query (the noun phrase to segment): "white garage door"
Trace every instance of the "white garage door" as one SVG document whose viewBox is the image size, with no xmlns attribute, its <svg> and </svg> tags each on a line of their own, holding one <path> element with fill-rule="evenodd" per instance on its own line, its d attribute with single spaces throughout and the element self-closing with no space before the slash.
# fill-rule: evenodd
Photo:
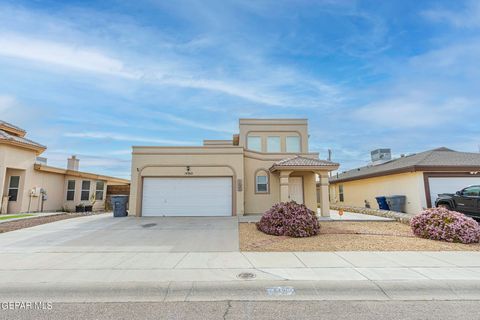
<svg viewBox="0 0 480 320">
<path fill-rule="evenodd" d="M 142 216 L 232 216 L 232 179 L 228 177 L 196 178 L 191 177 L 185 178 L 150 178 L 144 178 L 143 187 Z"/>
<path fill-rule="evenodd" d="M 431 201 L 431 205 L 434 206 L 439 193 L 454 193 L 468 186 L 476 184 L 480 185 L 480 177 L 430 177 L 429 180 L 430 191 Z"/>
</svg>

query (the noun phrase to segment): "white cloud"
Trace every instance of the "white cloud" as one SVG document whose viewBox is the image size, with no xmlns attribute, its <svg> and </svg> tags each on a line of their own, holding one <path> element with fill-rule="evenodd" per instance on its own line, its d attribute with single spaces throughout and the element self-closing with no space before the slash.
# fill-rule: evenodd
<svg viewBox="0 0 480 320">
<path fill-rule="evenodd" d="M 179 117 L 174 115 L 161 112 L 154 112 L 155 116 L 159 116 L 163 119 L 175 124 L 209 131 L 233 134 L 235 130 L 235 124 L 233 123 L 227 126 L 215 124 L 206 124 L 198 121 L 190 120 L 186 118 Z"/>
<path fill-rule="evenodd" d="M 120 141 L 129 142 L 134 142 L 153 143 L 157 144 L 178 145 L 195 145 L 195 142 L 189 141 L 177 140 L 163 139 L 159 139 L 147 137 L 142 137 L 127 135 L 120 134 L 112 132 L 68 132 L 63 135 L 66 137 L 82 138 L 93 139 L 100 139 Z"/>
<path fill-rule="evenodd" d="M 0 112 L 5 112 L 8 110 L 10 110 L 16 106 L 17 106 L 17 102 L 14 97 L 7 95 L 0 95 Z"/>
<path fill-rule="evenodd" d="M 124 65 L 121 61 L 108 56 L 98 50 L 59 42 L 47 41 L 21 35 L 8 33 L 0 33 L 0 55 L 28 60 L 41 63 L 47 63 L 85 71 L 128 78 L 137 78 L 139 77 L 131 72 L 126 71 Z"/>
<path fill-rule="evenodd" d="M 432 21 L 437 22 L 445 22 L 455 27 L 466 28 L 474 28 L 480 26 L 480 1 L 476 0 L 467 1 L 465 6 L 462 10 L 458 10 L 439 8 L 435 8 L 422 12 L 423 16 Z"/>
<path fill-rule="evenodd" d="M 442 100 L 436 100 L 427 92 L 423 93 L 412 93 L 408 96 L 395 96 L 393 95 L 388 98 L 367 105 L 359 109 L 354 112 L 354 117 L 381 127 L 395 128 L 406 128 L 433 127 L 451 122 L 451 115 L 460 113 L 471 105 L 472 103 L 462 98 L 454 97 Z"/>
<path fill-rule="evenodd" d="M 281 74 L 266 74 L 261 81 L 245 79 L 241 81 L 230 78 L 216 79 L 210 79 L 198 74 L 197 70 L 188 70 L 178 66 L 187 63 L 181 63 L 184 58 L 176 57 L 177 62 L 173 61 L 169 65 L 164 64 L 164 71 L 160 71 L 154 65 L 151 71 L 143 69 L 134 63 L 130 69 L 125 68 L 126 63 L 120 59 L 114 58 L 98 49 L 61 42 L 41 40 L 23 35 L 4 33 L 0 35 L 0 55 L 40 63 L 45 63 L 96 74 L 112 76 L 155 84 L 213 91 L 258 103 L 274 106 L 302 107 L 314 107 L 322 104 L 320 97 L 323 96 L 325 101 L 330 100 L 338 95 L 338 88 L 315 79 L 310 79 L 304 75 L 299 75 L 292 71 L 281 71 Z M 285 86 L 298 91 L 292 94 L 288 93 Z M 308 90 L 308 95 L 302 94 Z M 315 95 L 311 99 L 310 94 Z M 299 87 L 302 91 L 298 92 Z"/>
</svg>

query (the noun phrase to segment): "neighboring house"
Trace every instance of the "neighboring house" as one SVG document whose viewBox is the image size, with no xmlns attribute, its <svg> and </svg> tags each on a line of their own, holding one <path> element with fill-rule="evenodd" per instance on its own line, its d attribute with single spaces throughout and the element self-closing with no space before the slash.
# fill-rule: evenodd
<svg viewBox="0 0 480 320">
<path fill-rule="evenodd" d="M 340 173 L 330 179 L 330 195 L 333 203 L 351 206 L 364 207 L 366 201 L 374 208 L 378 208 L 375 197 L 382 196 L 402 195 L 406 196 L 406 212 L 414 214 L 419 213 L 422 209 L 432 207 L 439 193 L 453 193 L 473 184 L 480 184 L 480 153 L 457 152 L 444 147 L 390 160 L 389 152 L 385 153 L 386 157 L 382 160 L 377 157 L 371 165 Z M 372 158 L 379 153 L 372 152 Z M 381 149 L 381 151 L 389 151 L 389 149 Z"/>
<path fill-rule="evenodd" d="M 37 157 L 47 150 L 45 146 L 25 138 L 26 131 L 4 121 L 0 121 L 0 193 L 1 199 L 0 212 L 5 213 L 36 212 L 42 211 L 75 210 L 75 206 L 81 204 L 90 205 L 94 194 L 95 200 L 94 210 L 104 210 L 107 185 L 114 184 L 129 184 L 128 180 L 78 171 L 79 160 L 74 156 L 68 160 L 68 168 L 64 169 L 47 166 L 45 158 Z"/>
<path fill-rule="evenodd" d="M 308 140 L 308 124 L 306 119 L 239 119 L 239 134 L 235 134 L 232 140 L 205 140 L 202 146 L 180 147 L 133 147 L 132 164 L 132 180 L 130 192 L 130 213 L 139 216 L 225 216 L 263 213 L 276 203 L 294 200 L 299 203 L 303 203 L 312 210 L 317 211 L 316 179 L 319 174 L 322 185 L 320 194 L 322 215 L 329 216 L 328 181 L 328 172 L 338 169 L 338 164 L 320 159 L 318 153 L 309 153 Z"/>
</svg>

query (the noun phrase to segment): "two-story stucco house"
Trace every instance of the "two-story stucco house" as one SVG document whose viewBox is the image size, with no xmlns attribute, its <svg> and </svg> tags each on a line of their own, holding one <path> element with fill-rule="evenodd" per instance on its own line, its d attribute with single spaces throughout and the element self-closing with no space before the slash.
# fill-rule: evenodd
<svg viewBox="0 0 480 320">
<path fill-rule="evenodd" d="M 299 203 L 303 203 L 312 210 L 317 211 L 317 197 L 316 184 L 318 175 L 320 181 L 319 194 L 322 215 L 329 216 L 328 173 L 339 168 L 337 163 L 319 159 L 319 154 L 310 152 L 309 147 L 308 121 L 304 119 L 239 119 L 239 133 L 234 135 L 232 140 L 204 140 L 203 146 L 181 147 L 157 147 L 133 146 L 130 203 L 130 213 L 139 216 L 223 216 L 257 214 L 263 213 L 275 203 L 293 200 Z"/>
<path fill-rule="evenodd" d="M 4 121 L 0 120 L 0 213 L 6 214 L 26 212 L 57 211 L 63 210 L 74 211 L 77 205 L 93 205 L 93 211 L 104 210 L 107 189 L 107 185 L 129 185 L 128 180 L 85 172 L 79 171 L 79 160 L 74 156 L 68 160 L 67 169 L 48 166 L 45 158 L 38 157 L 46 150 L 46 147 L 25 137 L 27 132 L 20 128 Z"/>
</svg>

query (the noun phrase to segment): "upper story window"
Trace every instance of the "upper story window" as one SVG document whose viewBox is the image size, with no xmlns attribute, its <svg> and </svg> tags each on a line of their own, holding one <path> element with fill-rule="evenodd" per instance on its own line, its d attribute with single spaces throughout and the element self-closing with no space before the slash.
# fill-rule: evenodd
<svg viewBox="0 0 480 320">
<path fill-rule="evenodd" d="M 88 201 L 90 196 L 90 181 L 84 180 L 86 181 L 82 181 L 81 199 L 81 201 Z"/>
<path fill-rule="evenodd" d="M 96 184 L 96 190 L 95 199 L 98 200 L 103 200 L 104 196 L 104 182 L 102 181 L 97 181 Z"/>
<path fill-rule="evenodd" d="M 293 153 L 298 153 L 301 151 L 300 144 L 300 137 L 298 136 L 287 136 L 286 139 L 286 152 Z"/>
<path fill-rule="evenodd" d="M 269 152 L 276 153 L 281 152 L 281 140 L 279 136 L 268 136 L 267 139 L 267 152 Z"/>
<path fill-rule="evenodd" d="M 20 176 L 11 176 L 10 178 L 8 191 L 9 201 L 17 201 L 19 188 Z"/>
<path fill-rule="evenodd" d="M 262 144 L 261 137 L 259 136 L 248 136 L 247 143 L 247 149 L 260 152 L 262 151 Z"/>
<path fill-rule="evenodd" d="M 75 187 L 76 181 L 74 180 L 68 180 L 67 185 L 67 196 L 66 200 L 69 201 L 73 201 L 75 197 Z"/>
</svg>

